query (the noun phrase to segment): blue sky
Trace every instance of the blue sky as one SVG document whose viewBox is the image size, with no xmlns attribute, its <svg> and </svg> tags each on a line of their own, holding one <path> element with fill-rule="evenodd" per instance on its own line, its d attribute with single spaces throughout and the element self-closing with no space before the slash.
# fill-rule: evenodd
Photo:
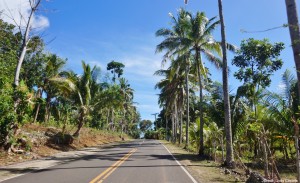
<svg viewBox="0 0 300 183">
<path fill-rule="evenodd" d="M 128 80 L 135 92 L 135 100 L 138 104 L 138 108 L 143 119 L 154 119 L 153 113 L 159 112 L 157 101 L 158 90 L 154 90 L 154 85 L 161 79 L 153 75 L 154 71 L 161 68 L 161 54 L 155 54 L 155 47 L 162 39 L 154 37 L 155 31 L 161 28 L 170 26 L 169 12 L 176 14 L 176 11 L 181 7 L 193 12 L 200 11 L 204 11 L 208 17 L 218 16 L 217 0 L 191 0 L 188 5 L 184 5 L 183 0 L 87 0 L 83 1 L 65 0 L 53 0 L 43 3 L 41 14 L 40 19 L 46 27 L 44 30 L 45 40 L 55 40 L 47 45 L 47 50 L 57 54 L 62 57 L 68 59 L 67 69 L 72 69 L 79 73 L 81 72 L 81 59 L 92 65 L 97 65 L 101 67 L 103 72 L 106 72 L 106 64 L 112 60 L 116 60 L 125 64 L 125 68 L 124 75 Z M 284 42 L 286 46 L 281 57 L 284 61 L 284 65 L 282 69 L 276 72 L 272 78 L 272 83 L 270 90 L 279 92 L 279 87 L 281 75 L 286 68 L 293 69 L 294 65 L 290 44 L 288 28 L 283 28 L 263 33 L 257 33 L 249 34 L 241 32 L 241 29 L 250 31 L 257 30 L 262 30 L 282 25 L 287 23 L 286 12 L 284 0 L 224 0 L 224 12 L 228 42 L 239 46 L 241 40 L 253 37 L 257 39 L 269 38 L 271 42 Z M 6 7 L 13 9 L 20 9 L 24 7 L 16 4 L 19 3 L 26 3 L 26 0 L 1 0 L 2 2 L 6 1 Z M 233 73 L 236 69 L 230 65 L 231 74 L 229 83 L 233 92 L 241 84 L 232 77 Z M 213 79 L 221 81 L 222 79 L 221 72 L 211 68 L 212 75 Z M 214 35 L 217 40 L 220 40 L 220 33 L 218 28 Z M 233 55 L 229 54 L 228 60 L 230 64 Z M 208 63 L 207 66 L 211 67 Z"/>
</svg>

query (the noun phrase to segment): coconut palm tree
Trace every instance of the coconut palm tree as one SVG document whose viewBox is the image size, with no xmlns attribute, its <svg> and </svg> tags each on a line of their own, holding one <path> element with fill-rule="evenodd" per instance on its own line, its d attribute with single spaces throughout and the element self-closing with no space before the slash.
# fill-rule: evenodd
<svg viewBox="0 0 300 183">
<path fill-rule="evenodd" d="M 160 29 L 156 32 L 156 36 L 163 37 L 164 37 L 164 40 L 158 45 L 157 46 L 156 51 L 158 52 L 167 51 L 164 55 L 162 63 L 164 63 L 169 59 L 173 59 L 171 58 L 179 57 L 175 59 L 172 60 L 180 61 L 181 62 L 177 62 L 176 66 L 184 67 L 185 69 L 185 79 L 186 84 L 185 88 L 186 96 L 186 113 L 187 117 L 186 124 L 187 127 L 189 126 L 189 118 L 190 120 L 189 113 L 189 81 L 190 59 L 190 53 L 186 50 L 184 50 L 182 43 L 186 36 L 186 30 L 188 26 L 190 17 L 188 15 L 186 11 L 184 11 L 180 10 L 178 14 L 177 19 L 174 15 L 170 14 L 171 19 L 173 24 L 171 29 L 168 29 L 164 28 Z M 190 146 L 189 145 L 189 128 L 187 128 L 186 129 L 186 147 Z M 180 64 L 177 63 L 182 63 Z"/>
<path fill-rule="evenodd" d="M 177 89 L 177 86 L 176 79 L 173 77 L 175 74 L 174 68 L 170 67 L 166 70 L 159 70 L 155 72 L 155 75 L 165 76 L 165 78 L 160 81 L 155 85 L 155 89 L 160 89 L 161 91 L 159 95 L 159 101 L 158 101 L 161 106 L 166 106 L 166 110 L 168 114 L 168 116 L 171 116 L 172 122 L 172 141 L 174 142 L 176 138 L 176 134 L 175 130 L 176 120 L 175 116 L 177 112 L 178 111 L 173 112 L 175 109 L 175 105 L 177 110 L 177 96 L 178 98 L 176 87 Z"/>
<path fill-rule="evenodd" d="M 294 61 L 296 66 L 297 74 L 297 79 L 300 81 L 300 51 L 300 41 L 299 43 L 300 37 L 300 31 L 298 15 L 297 8 L 296 0 L 285 0 L 286 7 L 287 11 L 288 22 L 290 34 L 292 45 L 293 52 L 294 56 Z M 300 160 L 300 153 L 298 149 L 297 154 L 297 159 L 296 157 L 297 163 L 297 179 L 299 183 L 300 181 L 300 163 L 299 158 Z M 299 138 L 299 132 L 298 130 L 297 132 L 295 128 L 295 136 L 298 138 Z M 298 93 L 300 93 L 300 82 L 299 83 L 298 81 Z"/>
<path fill-rule="evenodd" d="M 47 55 L 45 59 L 47 60 L 43 76 L 43 82 L 41 86 L 39 86 L 40 97 L 44 91 L 46 94 L 46 99 L 45 113 L 45 117 L 44 121 L 47 122 L 49 121 L 50 115 L 51 101 L 54 96 L 55 98 L 55 95 L 57 91 L 51 84 L 50 79 L 56 77 L 58 77 L 61 73 L 64 66 L 66 62 L 67 61 L 60 58 L 56 55 Z M 39 111 L 40 105 L 41 104 L 38 104 L 34 121 L 35 122 Z"/>
<path fill-rule="evenodd" d="M 213 39 L 212 34 L 216 27 L 219 23 L 219 21 L 215 21 L 216 17 L 209 19 L 206 17 L 204 12 L 196 12 L 198 13 L 194 16 L 190 14 L 191 19 L 190 20 L 190 26 L 188 30 L 187 38 L 184 45 L 191 50 L 190 52 L 194 53 L 195 61 L 195 66 L 198 77 L 199 87 L 200 107 L 199 105 L 200 119 L 200 142 L 199 155 L 202 156 L 204 155 L 204 142 L 203 129 L 204 125 L 203 114 L 203 79 L 207 77 L 207 71 L 204 66 L 202 59 L 202 55 L 206 57 L 208 61 L 212 62 L 216 67 L 216 68 L 220 68 L 222 64 L 220 60 L 214 54 L 221 54 L 220 44 Z"/>
<path fill-rule="evenodd" d="M 222 40 L 221 42 L 223 58 L 222 62 L 223 66 L 222 65 L 223 71 L 223 81 L 224 99 L 224 103 L 225 123 L 226 145 L 226 165 L 229 167 L 233 167 L 235 166 L 233 152 L 232 135 L 230 110 L 230 106 L 228 84 L 228 72 L 227 57 L 226 46 L 227 48 L 226 37 L 225 26 L 223 12 L 223 7 L 222 0 L 218 0 L 218 7 L 220 20 L 221 26 L 221 34 Z M 188 1 L 189 0 L 183 0 L 187 5 Z"/>
<path fill-rule="evenodd" d="M 72 72 L 66 72 L 64 73 L 64 77 L 55 77 L 50 80 L 57 86 L 57 88 L 63 93 L 69 93 L 69 95 L 72 99 L 77 107 L 78 113 L 78 125 L 77 129 L 73 135 L 74 137 L 78 137 L 83 126 L 87 121 L 87 118 L 89 114 L 92 109 L 91 100 L 92 102 L 91 93 L 91 86 L 93 78 L 92 76 L 94 71 L 96 67 L 95 66 L 92 70 L 89 64 L 86 64 L 83 60 L 82 62 L 83 74 L 79 76 Z"/>
<path fill-rule="evenodd" d="M 233 153 L 232 133 L 231 122 L 230 102 L 229 98 L 228 73 L 227 54 L 226 45 L 227 45 L 226 38 L 225 25 L 223 13 L 223 7 L 222 0 L 218 0 L 218 4 L 219 14 L 221 26 L 221 35 L 222 39 L 221 43 L 222 47 L 222 58 L 223 58 L 222 62 L 223 66 L 222 65 L 223 70 L 222 75 L 223 73 L 223 81 L 224 101 L 225 122 L 226 146 L 226 162 L 225 164 L 229 167 L 234 168 L 235 166 L 234 158 Z"/>
</svg>

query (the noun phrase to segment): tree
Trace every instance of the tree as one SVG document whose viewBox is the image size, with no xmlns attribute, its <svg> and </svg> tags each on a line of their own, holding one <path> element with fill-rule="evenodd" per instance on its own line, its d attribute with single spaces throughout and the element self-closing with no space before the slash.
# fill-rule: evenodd
<svg viewBox="0 0 300 183">
<path fill-rule="evenodd" d="M 152 123 L 150 120 L 142 120 L 139 124 L 139 126 L 140 130 L 144 133 L 149 130 L 151 129 Z"/>
<path fill-rule="evenodd" d="M 119 79 L 122 74 L 123 76 L 123 69 L 125 66 L 125 65 L 119 62 L 113 61 L 111 61 L 111 62 L 107 64 L 107 69 L 108 71 L 111 70 L 111 72 L 113 75 L 113 82 L 115 82 L 116 78 L 116 74 Z"/>
<path fill-rule="evenodd" d="M 22 65 L 23 62 L 27 51 L 28 51 L 28 46 L 31 40 L 30 33 L 32 30 L 32 20 L 34 15 L 38 9 L 39 5 L 40 5 L 42 0 L 28 0 L 31 10 L 30 8 L 30 13 L 28 19 L 26 20 L 25 31 L 22 31 L 21 25 L 19 25 L 19 30 L 22 36 L 22 42 L 20 48 L 18 59 L 18 61 L 15 72 L 14 83 L 15 87 L 19 86 L 19 78 Z M 17 104 L 17 100 L 15 104 L 16 106 Z"/>
<path fill-rule="evenodd" d="M 51 80 L 56 86 L 60 91 L 62 93 L 68 93 L 69 96 L 71 100 L 73 100 L 75 105 L 76 105 L 78 113 L 78 118 L 77 129 L 73 135 L 75 137 L 79 137 L 80 133 L 81 130 L 84 124 L 88 122 L 89 118 L 88 118 L 90 113 L 92 109 L 91 100 L 92 102 L 91 93 L 91 85 L 93 78 L 92 76 L 94 71 L 95 71 L 96 67 L 91 68 L 89 64 L 86 64 L 83 60 L 82 62 L 83 73 L 80 77 L 75 74 L 76 73 L 70 72 L 66 72 L 63 77 L 60 76 L 52 78 Z"/>
<path fill-rule="evenodd" d="M 286 7 L 288 20 L 289 29 L 293 52 L 295 65 L 296 65 L 296 70 L 298 81 L 300 81 L 300 30 L 298 16 L 296 1 L 297 0 L 285 0 Z M 296 158 L 297 160 L 297 179 L 299 183 L 300 181 L 300 161 L 299 163 L 300 155 L 299 151 L 298 149 Z M 295 130 L 295 135 L 298 140 L 299 138 L 299 131 L 296 131 L 296 127 Z M 300 93 L 300 82 L 298 82 L 298 93 Z"/>
<path fill-rule="evenodd" d="M 165 40 L 157 46 L 157 51 L 167 50 L 167 53 L 165 54 L 165 58 L 171 58 L 178 54 L 177 60 L 181 60 L 182 65 L 185 65 L 186 69 L 186 93 L 188 93 L 188 75 L 190 71 L 190 54 L 194 54 L 194 65 L 197 76 L 198 74 L 198 79 L 200 90 L 200 119 L 201 123 L 200 132 L 200 147 L 199 154 L 203 155 L 204 151 L 203 138 L 203 112 L 202 108 L 203 94 L 203 79 L 207 73 L 202 61 L 201 54 L 202 54 L 210 61 L 218 67 L 221 65 L 220 61 L 213 53 L 220 53 L 220 45 L 212 37 L 212 32 L 218 24 L 218 21 L 214 21 L 216 17 L 209 19 L 206 17 L 204 12 L 198 12 L 194 17 L 190 12 L 180 9 L 177 19 L 172 14 L 171 17 L 174 23 L 173 29 L 161 29 L 155 34 L 158 36 L 164 36 Z M 188 136 L 187 138 L 187 146 L 188 144 Z M 187 111 L 190 110 L 188 106 Z M 188 101 L 188 95 L 187 96 Z"/>
<path fill-rule="evenodd" d="M 203 63 L 201 54 L 203 55 L 219 69 L 222 65 L 220 61 L 214 54 L 215 53 L 220 54 L 220 44 L 213 39 L 212 33 L 216 27 L 219 23 L 219 21 L 215 21 L 216 16 L 210 19 L 206 17 L 204 12 L 197 12 L 196 16 L 191 16 L 191 22 L 187 38 L 186 46 L 190 48 L 190 50 L 194 52 L 195 60 L 195 66 L 198 77 L 199 87 L 200 88 L 199 93 L 200 101 L 199 105 L 200 119 L 200 142 L 199 155 L 202 156 L 204 155 L 204 141 L 203 130 L 204 126 L 203 111 L 203 87 L 204 89 L 203 81 L 207 76 L 207 71 Z"/>
<path fill-rule="evenodd" d="M 284 48 L 284 43 L 275 43 L 273 46 L 267 39 L 261 40 L 256 40 L 250 37 L 250 39 L 242 41 L 240 50 L 238 51 L 238 55 L 233 58 L 232 64 L 240 68 L 234 75 L 239 80 L 244 82 L 243 86 L 246 95 L 250 100 L 250 106 L 252 106 L 253 110 L 256 111 L 255 105 L 258 101 L 257 95 L 260 89 L 264 89 L 270 85 L 271 81 L 270 76 L 276 71 L 281 68 L 282 64 L 282 60 L 278 58 L 281 52 Z"/>
<path fill-rule="evenodd" d="M 15 69 L 14 74 L 14 78 L 13 83 L 14 93 L 12 96 L 12 98 L 14 102 L 14 112 L 17 114 L 22 107 L 18 109 L 18 105 L 23 102 L 21 98 L 20 91 L 22 94 L 22 88 L 18 88 L 20 84 L 20 78 L 21 68 L 26 55 L 26 52 L 29 50 L 30 44 L 34 38 L 37 36 L 33 36 L 29 33 L 32 33 L 32 25 L 31 27 L 33 17 L 39 6 L 42 0 L 28 0 L 28 2 L 30 6 L 30 10 L 28 19 L 23 19 L 25 18 L 21 16 L 21 20 L 25 20 L 26 24 L 24 28 L 20 23 L 19 26 L 13 17 L 11 17 L 15 22 L 19 32 L 18 33 L 19 39 L 16 39 L 16 41 L 20 41 L 22 43 L 18 44 L 19 48 L 14 51 L 18 52 L 17 57 L 18 60 Z M 12 145 L 12 144 L 8 142 L 9 138 L 10 135 L 14 136 L 17 134 L 18 130 L 18 124 L 22 118 L 22 114 L 18 116 L 18 121 L 15 121 L 10 124 L 8 128 L 12 130 L 10 130 L 13 134 L 7 133 L 6 137 L 6 141 L 5 143 L 9 150 L 11 149 Z"/>
<path fill-rule="evenodd" d="M 1 69 L 0 78 L 0 96 L 1 100 L 0 105 L 0 117 L 1 115 L 0 122 L 0 145 L 5 144 L 3 143 L 8 143 L 8 140 L 12 134 L 9 133 L 11 129 L 9 128 L 15 119 L 15 115 L 13 107 L 13 98 L 11 97 L 13 94 L 13 89 L 11 85 L 14 79 L 14 70 L 16 65 L 17 59 L 17 53 L 18 45 L 16 40 L 20 38 L 19 34 L 14 32 L 15 26 L 11 24 L 7 23 L 0 19 L 0 71 Z"/>
<path fill-rule="evenodd" d="M 164 55 L 162 63 L 165 63 L 169 58 L 178 63 L 173 65 L 178 69 L 182 66 L 185 70 L 185 80 L 186 84 L 185 88 L 186 96 L 186 106 L 187 104 L 186 111 L 186 127 L 187 125 L 186 132 L 186 149 L 189 145 L 189 128 L 188 128 L 190 120 L 189 113 L 189 102 L 190 104 L 189 97 L 189 80 L 190 64 L 191 54 L 186 47 L 182 44 L 186 38 L 187 31 L 187 27 L 189 23 L 189 17 L 188 12 L 184 11 L 185 10 L 180 10 L 176 19 L 171 13 L 170 15 L 173 24 L 172 29 L 168 29 L 164 28 L 160 29 L 156 32 L 156 36 L 164 37 L 164 40 L 156 47 L 156 51 L 159 52 L 166 51 L 165 55 Z M 169 106 L 165 106 L 167 111 L 170 111 Z M 177 56 L 177 58 L 173 60 L 173 58 Z M 164 104 L 167 105 L 169 103 Z M 168 114 L 168 112 L 165 113 Z"/>
<path fill-rule="evenodd" d="M 221 24 L 221 32 L 222 42 L 221 42 L 223 57 L 223 63 L 222 61 L 223 66 L 223 70 L 222 74 L 223 78 L 223 82 L 224 102 L 225 122 L 226 145 L 226 162 L 225 164 L 229 167 L 235 167 L 233 152 L 232 135 L 231 121 L 230 102 L 229 97 L 228 74 L 227 55 L 226 44 L 227 44 L 226 40 L 225 25 L 223 13 L 223 7 L 222 0 L 218 0 L 219 15 Z"/>
</svg>

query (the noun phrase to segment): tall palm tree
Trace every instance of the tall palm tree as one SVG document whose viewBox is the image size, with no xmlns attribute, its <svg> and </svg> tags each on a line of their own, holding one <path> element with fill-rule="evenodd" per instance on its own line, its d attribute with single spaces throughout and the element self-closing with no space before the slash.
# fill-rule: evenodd
<svg viewBox="0 0 300 183">
<path fill-rule="evenodd" d="M 174 118 L 174 131 L 176 135 L 177 133 L 177 127 L 181 127 L 179 129 L 179 143 L 181 143 L 180 140 L 182 140 L 182 122 L 181 111 L 183 110 L 184 106 L 185 95 L 186 95 L 184 88 L 185 84 L 185 68 L 174 66 L 174 64 L 176 64 L 180 62 L 181 61 L 173 61 L 171 65 L 168 70 L 159 70 L 155 72 L 156 75 L 165 76 L 166 78 L 157 83 L 156 88 L 157 88 L 161 89 L 161 93 L 159 96 L 159 103 L 162 105 L 167 105 L 166 108 L 170 110 Z"/>
<path fill-rule="evenodd" d="M 285 0 L 287 12 L 288 21 L 290 34 L 292 45 L 293 52 L 294 56 L 294 60 L 296 67 L 298 81 L 300 81 L 300 35 L 300 31 L 298 15 L 297 9 L 296 0 Z M 300 153 L 298 149 L 296 158 L 297 162 L 297 179 L 299 183 L 300 181 L 300 163 L 299 159 L 300 157 Z M 299 129 L 298 132 L 295 128 L 295 135 L 299 140 Z M 298 82 L 298 93 L 300 93 L 300 82 Z"/>
<path fill-rule="evenodd" d="M 159 52 L 166 51 L 166 52 L 163 59 L 163 63 L 164 63 L 169 59 L 171 59 L 177 56 L 179 58 L 173 60 L 179 61 L 181 62 L 180 67 L 184 67 L 185 69 L 185 79 L 186 84 L 185 88 L 186 94 L 186 106 L 187 104 L 186 111 L 187 118 L 186 123 L 186 147 L 190 146 L 189 145 L 189 118 L 190 120 L 189 113 L 189 81 L 190 59 L 190 52 L 184 48 L 182 43 L 183 43 L 186 36 L 186 30 L 188 26 L 190 17 L 189 17 L 187 12 L 185 11 L 180 10 L 177 18 L 171 14 L 170 15 L 171 18 L 173 23 L 172 28 L 173 29 L 165 29 L 167 28 L 160 29 L 156 32 L 156 36 L 164 37 L 164 40 L 158 45 L 157 46 L 156 51 Z"/>
<path fill-rule="evenodd" d="M 231 124 L 230 107 L 229 95 L 228 84 L 228 73 L 227 56 L 226 49 L 227 45 L 226 40 L 225 26 L 223 12 L 223 7 L 222 0 L 218 0 L 218 4 L 219 14 L 221 26 L 221 31 L 222 43 L 221 41 L 223 57 L 222 55 L 223 60 L 222 65 L 223 63 L 222 69 L 223 67 L 223 77 L 224 103 L 225 119 L 225 123 L 226 143 L 226 163 L 228 167 L 233 167 L 235 166 L 233 153 L 232 134 Z M 187 4 L 189 0 L 184 0 L 184 3 Z"/>
<path fill-rule="evenodd" d="M 234 168 L 235 166 L 233 153 L 232 134 L 231 122 L 230 101 L 229 99 L 228 72 L 227 56 L 226 45 L 227 44 L 226 40 L 225 25 L 223 13 L 223 7 L 222 0 L 218 0 L 219 15 L 221 24 L 221 33 L 222 41 L 221 43 L 222 47 L 223 59 L 222 65 L 223 63 L 222 69 L 223 67 L 223 81 L 224 101 L 225 120 L 225 124 L 226 144 L 226 166 Z"/>
<path fill-rule="evenodd" d="M 290 35 L 294 57 L 294 61 L 296 65 L 297 75 L 298 80 L 300 80 L 300 72 L 299 74 L 300 68 L 300 31 L 298 15 L 297 8 L 296 0 L 285 0 L 286 7 L 287 11 L 288 23 L 289 27 Z M 298 83 L 298 88 L 300 94 L 300 83 Z"/>
<path fill-rule="evenodd" d="M 56 90 L 51 84 L 52 84 L 50 81 L 51 78 L 57 77 L 62 73 L 62 69 L 64 66 L 66 62 L 66 61 L 60 58 L 56 55 L 49 55 L 45 58 L 47 61 L 44 69 L 43 78 L 43 82 L 40 87 L 39 85 L 40 91 L 40 97 L 44 91 L 45 93 L 46 91 L 46 99 L 45 116 L 44 121 L 47 123 L 50 117 L 50 113 L 51 101 L 57 91 Z M 37 116 L 39 111 L 40 105 L 41 104 L 38 104 L 34 121 L 35 122 Z"/>
<path fill-rule="evenodd" d="M 66 73 L 65 72 L 64 77 L 55 77 L 51 79 L 52 82 L 56 84 L 60 91 L 61 92 L 65 93 L 69 93 L 70 96 L 76 105 L 78 110 L 78 125 L 77 129 L 73 135 L 74 137 L 78 137 L 83 126 L 87 121 L 87 118 L 89 114 L 92 109 L 91 102 L 92 101 L 91 94 L 91 86 L 93 78 L 92 76 L 94 71 L 96 67 L 95 66 L 92 70 L 89 64 L 87 64 L 83 61 L 82 60 L 83 75 L 79 76 L 71 72 Z"/>
<path fill-rule="evenodd" d="M 204 155 L 204 142 L 203 129 L 204 125 L 203 112 L 203 79 L 207 76 L 207 71 L 204 66 L 201 55 L 204 55 L 208 61 L 212 62 L 217 68 L 221 68 L 221 61 L 214 54 L 221 54 L 220 44 L 213 39 L 212 33 L 218 25 L 220 21 L 215 21 L 216 17 L 209 19 L 206 17 L 204 12 L 196 12 L 198 13 L 194 16 L 190 14 L 191 19 L 190 20 L 190 26 L 188 30 L 187 38 L 184 44 L 190 51 L 194 53 L 195 59 L 195 68 L 197 68 L 197 72 L 199 85 L 199 89 L 200 104 L 199 108 L 200 116 L 200 142 L 199 155 L 202 156 Z"/>
</svg>

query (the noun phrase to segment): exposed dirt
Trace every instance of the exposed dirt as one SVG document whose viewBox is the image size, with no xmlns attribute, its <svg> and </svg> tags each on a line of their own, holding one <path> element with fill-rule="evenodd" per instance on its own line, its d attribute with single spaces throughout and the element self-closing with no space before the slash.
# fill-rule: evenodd
<svg viewBox="0 0 300 183">
<path fill-rule="evenodd" d="M 0 149 L 0 166 L 3 166 L 26 161 L 34 159 L 37 159 L 53 155 L 53 154 L 64 151 L 68 151 L 81 149 L 87 147 L 98 146 L 104 144 L 120 141 L 123 141 L 119 134 L 86 128 L 82 129 L 80 137 L 74 139 L 69 135 L 62 135 L 60 129 L 53 127 L 45 127 L 38 125 L 30 124 L 32 125 L 26 125 L 21 129 L 21 133 L 22 139 L 25 139 L 27 145 L 19 145 L 19 149 L 25 150 L 24 152 L 19 154 L 13 153 L 8 153 L 2 149 Z M 72 134 L 73 129 L 69 129 L 68 133 Z M 123 139 L 128 139 L 128 137 L 123 135 Z"/>
</svg>

